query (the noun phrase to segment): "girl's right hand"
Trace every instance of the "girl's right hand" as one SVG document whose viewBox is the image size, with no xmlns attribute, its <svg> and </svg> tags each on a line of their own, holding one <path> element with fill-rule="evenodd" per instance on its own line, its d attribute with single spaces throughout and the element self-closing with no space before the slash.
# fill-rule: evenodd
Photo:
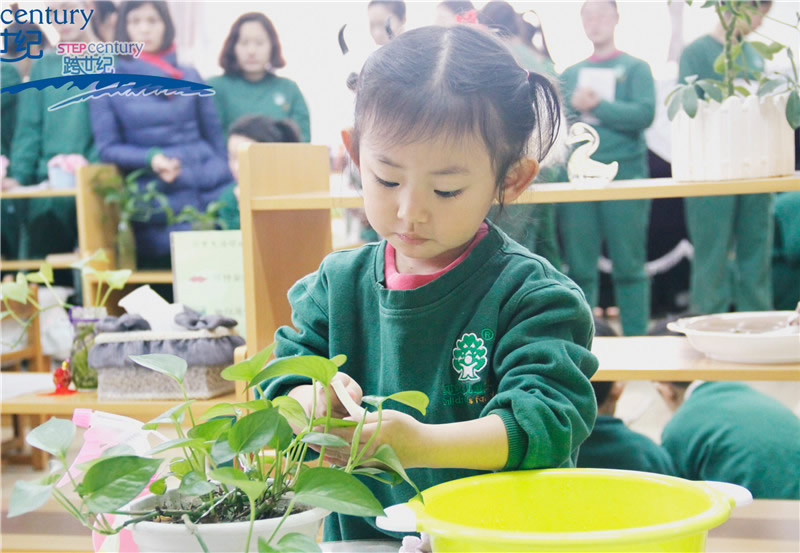
<svg viewBox="0 0 800 553">
<path fill-rule="evenodd" d="M 363 396 L 363 392 L 360 386 L 356 381 L 346 374 L 342 372 L 338 372 L 333 378 L 332 383 L 339 380 L 348 394 L 356 404 L 360 404 Z M 298 401 L 303 407 L 307 415 L 311 416 L 312 405 L 314 399 L 313 394 L 312 385 L 304 385 L 296 387 L 287 394 Z M 328 390 L 331 400 L 331 416 L 335 418 L 341 418 L 348 417 L 349 413 L 343 404 L 342 404 L 333 388 L 329 385 Z M 317 387 L 316 410 L 314 414 L 314 418 L 322 417 L 326 415 L 327 407 L 325 389 L 320 386 Z"/>
</svg>

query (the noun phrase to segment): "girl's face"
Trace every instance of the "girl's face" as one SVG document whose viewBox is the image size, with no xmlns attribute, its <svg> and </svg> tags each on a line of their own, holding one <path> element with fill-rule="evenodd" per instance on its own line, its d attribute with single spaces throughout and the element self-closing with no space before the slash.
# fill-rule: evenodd
<svg viewBox="0 0 800 553">
<path fill-rule="evenodd" d="M 482 140 L 475 136 L 458 142 L 442 138 L 401 146 L 387 146 L 371 140 L 367 132 L 361 139 L 359 164 L 361 172 L 365 210 L 370 225 L 396 249 L 396 262 L 399 272 L 429 274 L 444 268 L 464 252 L 487 214 L 495 196 L 495 178 L 489 154 Z"/>
<path fill-rule="evenodd" d="M 618 22 L 618 14 L 614 5 L 607 1 L 601 0 L 588 2 L 582 7 L 581 14 L 582 23 L 587 37 L 592 42 L 594 46 L 603 46 L 614 40 L 614 36 L 615 28 Z"/>
<path fill-rule="evenodd" d="M 156 52 L 160 49 L 163 39 L 166 27 L 164 22 L 155 7 L 152 4 L 148 3 L 128 12 L 126 20 L 126 28 L 130 42 L 144 42 L 144 51 L 150 53 Z"/>
<path fill-rule="evenodd" d="M 229 167 L 235 181 L 239 182 L 238 159 L 238 152 L 241 146 L 256 142 L 252 139 L 243 135 L 231 134 L 228 139 L 227 146 Z"/>
<path fill-rule="evenodd" d="M 268 33 L 262 24 L 256 21 L 249 21 L 240 26 L 239 37 L 235 45 L 235 54 L 237 62 L 239 66 L 245 74 L 258 75 L 263 75 L 268 67 L 272 53 L 272 45 Z"/>
<path fill-rule="evenodd" d="M 54 23 L 53 26 L 56 30 L 58 34 L 60 42 L 87 42 L 91 40 L 89 36 L 91 26 L 87 25 L 84 30 L 81 30 L 82 22 L 82 17 L 78 16 L 71 21 L 68 17 L 65 24 Z M 66 2 L 62 3 L 52 2 L 47 5 L 54 11 L 59 10 L 66 10 L 68 14 L 72 10 L 87 8 L 84 2 Z M 31 52 L 35 54 L 36 46 Z"/>
<path fill-rule="evenodd" d="M 380 4 L 374 4 L 368 8 L 368 16 L 371 36 L 377 45 L 382 46 L 388 43 L 391 40 L 386 31 L 386 24 L 387 18 L 390 18 L 390 27 L 395 37 L 402 33 L 403 22 L 388 8 L 384 5 Z"/>
</svg>

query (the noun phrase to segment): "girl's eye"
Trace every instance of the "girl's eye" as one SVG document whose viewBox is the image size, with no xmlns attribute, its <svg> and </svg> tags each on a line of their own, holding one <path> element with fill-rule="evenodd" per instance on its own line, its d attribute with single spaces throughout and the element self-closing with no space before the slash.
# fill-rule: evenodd
<svg viewBox="0 0 800 553">
<path fill-rule="evenodd" d="M 462 193 L 462 189 L 458 189 L 460 190 L 448 191 L 440 191 L 436 190 L 435 193 L 439 196 L 445 198 L 452 198 L 457 196 Z"/>
<path fill-rule="evenodd" d="M 375 176 L 376 181 L 384 187 L 391 188 L 395 187 L 399 185 L 399 184 L 400 183 L 387 181 L 382 179 L 376 175 Z"/>
</svg>

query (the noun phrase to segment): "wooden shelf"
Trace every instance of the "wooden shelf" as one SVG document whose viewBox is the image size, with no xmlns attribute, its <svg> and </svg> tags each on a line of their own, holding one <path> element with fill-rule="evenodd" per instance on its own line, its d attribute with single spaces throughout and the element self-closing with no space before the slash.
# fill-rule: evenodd
<svg viewBox="0 0 800 553">
<path fill-rule="evenodd" d="M 96 392 L 80 392 L 67 396 L 48 396 L 37 393 L 25 394 L 7 399 L 2 402 L 2 414 L 23 414 L 50 415 L 71 418 L 74 410 L 78 408 L 88 408 L 130 417 L 144 421 L 148 421 L 181 402 L 177 400 L 128 400 L 98 401 Z M 194 416 L 198 417 L 213 405 L 222 402 L 235 402 L 240 399 L 233 393 L 205 400 L 196 400 L 191 407 Z"/>
<path fill-rule="evenodd" d="M 604 187 L 590 186 L 571 183 L 534 184 L 526 190 L 515 203 L 561 203 L 583 201 L 603 201 L 654 198 L 665 198 L 791 191 L 800 191 L 800 171 L 791 176 L 774 178 L 736 180 L 717 182 L 678 183 L 669 178 L 651 179 L 639 179 L 615 181 Z M 356 192 L 333 193 L 321 191 L 290 194 L 263 196 L 256 196 L 251 199 L 251 206 L 254 211 L 319 210 L 338 208 L 363 208 L 363 198 Z"/>
<path fill-rule="evenodd" d="M 633 380 L 680 381 L 702 380 L 713 381 L 800 381 L 800 363 L 788 364 L 747 364 L 716 361 L 695 350 L 684 337 L 669 336 L 657 337 L 594 337 L 592 351 L 599 359 L 599 368 L 592 380 L 599 381 Z"/>
<path fill-rule="evenodd" d="M 0 192 L 0 200 L 5 199 L 43 198 L 48 197 L 75 197 L 77 193 L 75 188 L 65 189 L 42 188 L 37 185 L 28 187 L 23 186 Z"/>
<path fill-rule="evenodd" d="M 47 262 L 55 269 L 69 269 L 73 263 L 80 259 L 78 254 L 68 253 L 66 254 L 53 254 L 44 259 L 1 260 L 0 261 L 0 270 L 5 271 L 38 270 L 41 264 Z"/>
<path fill-rule="evenodd" d="M 164 283 L 169 284 L 173 282 L 173 275 L 171 271 L 165 270 L 155 270 L 151 271 L 133 271 L 126 284 L 137 284 L 160 283 Z M 93 283 L 97 281 L 97 276 L 91 274 L 86 277 L 88 282 L 89 281 Z"/>
</svg>

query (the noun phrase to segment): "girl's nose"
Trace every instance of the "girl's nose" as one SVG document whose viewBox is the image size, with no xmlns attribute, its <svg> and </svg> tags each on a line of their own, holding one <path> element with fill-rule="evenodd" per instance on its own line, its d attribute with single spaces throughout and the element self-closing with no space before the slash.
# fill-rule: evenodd
<svg viewBox="0 0 800 553">
<path fill-rule="evenodd" d="M 427 202 L 424 191 L 413 186 L 407 186 L 405 191 L 400 195 L 397 215 L 398 219 L 411 224 L 424 223 L 428 221 L 429 212 Z"/>
</svg>

